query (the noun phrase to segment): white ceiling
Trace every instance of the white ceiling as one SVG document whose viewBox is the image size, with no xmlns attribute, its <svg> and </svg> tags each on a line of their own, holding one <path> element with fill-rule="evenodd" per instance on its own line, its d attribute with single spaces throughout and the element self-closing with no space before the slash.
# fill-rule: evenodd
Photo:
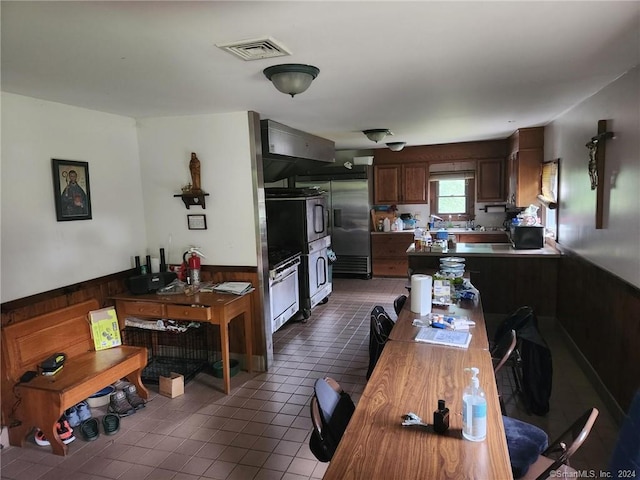
<svg viewBox="0 0 640 480">
<path fill-rule="evenodd" d="M 386 139 L 417 145 L 504 138 L 518 128 L 544 125 L 640 63 L 640 1 L 489 2 L 365 1 L 154 2 L 1 2 L 1 82 L 4 91 L 131 117 L 187 115 L 252 110 L 267 118 L 334 140 L 338 149 L 364 149 L 378 147 L 360 132 L 367 128 L 388 128 L 396 134 Z M 278 92 L 262 74 L 264 67 L 281 63 L 309 63 L 321 69 L 309 90 L 293 98 Z M 243 62 L 214 45 L 263 36 L 272 36 L 293 52 L 292 56 Z"/>
</svg>

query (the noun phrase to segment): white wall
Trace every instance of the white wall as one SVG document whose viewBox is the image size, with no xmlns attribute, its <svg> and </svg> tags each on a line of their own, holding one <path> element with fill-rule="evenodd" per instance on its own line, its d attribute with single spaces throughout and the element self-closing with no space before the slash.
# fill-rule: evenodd
<svg viewBox="0 0 640 480">
<path fill-rule="evenodd" d="M 1 151 L 1 301 L 4 302 L 131 268 L 131 256 L 146 245 L 136 129 L 133 119 L 35 99 L 2 92 L 1 97 L 2 116 Z M 51 158 L 89 162 L 92 220 L 57 222 L 55 213 Z"/>
<path fill-rule="evenodd" d="M 251 161 L 248 111 L 228 114 L 151 118 L 138 120 L 138 132 L 148 247 L 150 253 L 157 255 L 159 247 L 164 247 L 170 263 L 179 263 L 185 250 L 192 245 L 199 246 L 206 257 L 202 264 L 241 266 L 257 266 L 257 256 L 253 176 Z M 195 152 L 201 163 L 201 189 L 208 193 L 205 210 L 198 206 L 185 207 L 181 199 L 172 197 L 186 184 L 191 182 L 189 164 L 191 152 Z M 187 214 L 206 214 L 207 230 L 187 230 Z"/>
<path fill-rule="evenodd" d="M 545 160 L 560 159 L 559 214 L 558 241 L 595 264 L 640 287 L 640 67 L 636 67 L 625 75 L 545 127 Z M 596 192 L 590 189 L 588 170 L 588 151 L 585 145 L 597 132 L 597 124 L 600 119 L 608 119 L 608 130 L 613 131 L 616 137 L 606 141 L 605 175 L 600 180 L 605 187 L 604 229 L 595 230 Z"/>
</svg>

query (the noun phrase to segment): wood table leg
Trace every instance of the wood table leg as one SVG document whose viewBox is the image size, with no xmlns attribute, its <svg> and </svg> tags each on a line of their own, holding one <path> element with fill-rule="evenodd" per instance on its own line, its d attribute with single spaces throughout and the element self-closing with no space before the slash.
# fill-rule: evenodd
<svg viewBox="0 0 640 480">
<path fill-rule="evenodd" d="M 229 394 L 231 389 L 230 384 L 230 361 L 229 348 L 230 350 L 229 341 L 228 322 L 224 321 L 220 323 L 221 348 L 222 356 L 223 377 L 224 385 L 224 390 L 225 394 Z"/>
<path fill-rule="evenodd" d="M 249 373 L 252 373 L 252 331 L 251 327 L 252 321 L 250 311 L 245 311 L 242 313 L 244 321 L 244 326 L 245 342 L 247 365 L 247 369 Z"/>
</svg>

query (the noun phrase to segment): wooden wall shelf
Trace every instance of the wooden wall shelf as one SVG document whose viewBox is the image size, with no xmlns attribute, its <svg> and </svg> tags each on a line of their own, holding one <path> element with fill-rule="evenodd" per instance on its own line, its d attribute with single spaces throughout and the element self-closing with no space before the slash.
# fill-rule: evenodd
<svg viewBox="0 0 640 480">
<path fill-rule="evenodd" d="M 198 193 L 187 193 L 177 194 L 173 197 L 180 197 L 184 203 L 187 209 L 190 209 L 190 206 L 200 206 L 205 210 L 205 197 L 210 195 L 204 192 Z"/>
</svg>

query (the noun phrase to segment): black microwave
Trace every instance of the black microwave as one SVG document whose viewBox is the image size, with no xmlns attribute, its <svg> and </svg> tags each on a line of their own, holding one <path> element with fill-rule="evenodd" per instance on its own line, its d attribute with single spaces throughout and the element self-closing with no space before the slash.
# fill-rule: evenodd
<svg viewBox="0 0 640 480">
<path fill-rule="evenodd" d="M 512 226 L 510 228 L 511 243 L 515 249 L 536 249 L 543 248 L 544 244 L 544 226 Z"/>
</svg>

